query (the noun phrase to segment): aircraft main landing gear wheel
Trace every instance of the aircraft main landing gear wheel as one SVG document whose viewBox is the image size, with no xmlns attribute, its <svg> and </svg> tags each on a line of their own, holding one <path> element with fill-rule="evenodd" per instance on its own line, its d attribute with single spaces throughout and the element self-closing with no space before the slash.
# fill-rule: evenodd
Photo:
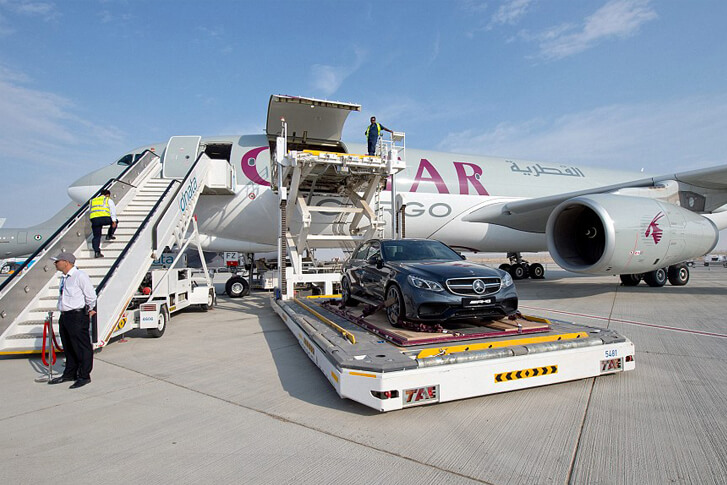
<svg viewBox="0 0 727 485">
<path fill-rule="evenodd" d="M 534 279 L 544 279 L 544 268 L 541 264 L 537 263 L 534 263 L 529 266 L 529 273 L 531 278 Z"/>
<path fill-rule="evenodd" d="M 499 269 L 505 271 L 509 273 L 510 271 L 511 265 L 509 264 L 501 264 L 499 267 Z"/>
<path fill-rule="evenodd" d="M 393 283 L 388 289 L 386 293 L 386 300 L 394 299 L 394 302 L 386 308 L 386 314 L 388 322 L 394 327 L 401 327 L 399 322 L 405 315 L 405 308 L 403 299 L 400 289 Z"/>
<path fill-rule="evenodd" d="M 514 280 L 520 280 L 528 277 L 528 275 L 526 266 L 522 264 L 516 264 L 511 266 L 509 271 Z"/>
<path fill-rule="evenodd" d="M 664 286 L 667 280 L 667 272 L 663 267 L 658 269 L 644 274 L 644 281 L 651 287 L 660 287 Z"/>
<path fill-rule="evenodd" d="M 641 279 L 641 275 L 637 274 L 620 274 L 620 280 L 624 286 L 636 286 L 640 283 Z"/>
<path fill-rule="evenodd" d="M 227 281 L 225 286 L 225 290 L 228 296 L 232 298 L 239 298 L 248 295 L 250 290 L 247 280 L 237 275 L 232 277 Z"/>
<path fill-rule="evenodd" d="M 690 276 L 690 272 L 688 267 L 685 263 L 681 263 L 669 267 L 667 272 L 669 281 L 671 285 L 676 286 L 683 286 L 687 284 L 689 280 Z"/>
</svg>

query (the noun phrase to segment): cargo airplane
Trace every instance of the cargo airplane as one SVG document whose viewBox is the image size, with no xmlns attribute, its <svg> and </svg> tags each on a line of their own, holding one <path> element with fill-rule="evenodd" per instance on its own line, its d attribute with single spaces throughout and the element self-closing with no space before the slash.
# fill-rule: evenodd
<svg viewBox="0 0 727 485">
<path fill-rule="evenodd" d="M 438 239 L 453 247 L 468 251 L 508 253 L 509 262 L 501 265 L 516 278 L 543 278 L 543 266 L 523 262 L 520 253 L 548 251 L 558 265 L 570 272 L 619 275 L 625 285 L 637 285 L 642 279 L 651 286 L 684 285 L 689 281 L 689 269 L 683 262 L 710 252 L 718 242 L 719 231 L 727 227 L 727 165 L 655 176 L 566 164 L 435 152 L 406 148 L 406 169 L 395 176 L 396 190 L 405 204 L 406 236 Z M 271 156 L 281 131 L 280 120 L 283 116 L 288 124 L 288 148 L 350 153 L 366 153 L 366 145 L 341 142 L 342 127 L 350 111 L 361 109 L 356 105 L 285 96 L 270 97 L 266 134 L 210 137 L 203 138 L 199 148 L 213 158 L 226 158 L 236 169 L 235 195 L 202 195 L 196 207 L 202 246 L 205 251 L 271 252 L 276 250 L 278 197 L 270 190 Z M 67 191 L 76 203 L 84 203 L 109 179 L 116 176 L 148 149 L 163 155 L 166 142 L 135 149 L 114 163 L 78 179 Z M 335 197 L 312 199 L 316 205 L 335 205 Z"/>
</svg>

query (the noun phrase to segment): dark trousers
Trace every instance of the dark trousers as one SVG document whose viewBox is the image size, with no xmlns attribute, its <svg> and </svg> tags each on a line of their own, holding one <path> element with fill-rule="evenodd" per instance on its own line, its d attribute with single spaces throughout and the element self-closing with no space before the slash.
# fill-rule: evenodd
<svg viewBox="0 0 727 485">
<path fill-rule="evenodd" d="M 93 351 L 89 331 L 89 315 L 84 311 L 74 311 L 72 312 L 62 312 L 59 322 L 60 335 L 66 360 L 65 369 L 62 376 L 73 379 L 90 379 L 90 373 L 92 369 L 93 361 Z"/>
<path fill-rule="evenodd" d="M 375 155 L 377 142 L 378 138 L 369 138 L 368 141 L 368 155 L 373 156 Z"/>
<path fill-rule="evenodd" d="M 102 230 L 104 225 L 109 225 L 108 233 L 107 234 L 107 238 L 112 237 L 115 231 L 111 217 L 106 216 L 104 217 L 98 217 L 91 219 L 92 229 L 93 234 L 92 245 L 94 252 L 100 252 L 100 246 L 101 236 Z"/>
</svg>

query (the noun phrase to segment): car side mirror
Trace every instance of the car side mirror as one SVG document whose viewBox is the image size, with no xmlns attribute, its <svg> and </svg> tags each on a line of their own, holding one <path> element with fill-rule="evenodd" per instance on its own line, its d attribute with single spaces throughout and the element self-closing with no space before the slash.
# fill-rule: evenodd
<svg viewBox="0 0 727 485">
<path fill-rule="evenodd" d="M 376 256 L 372 256 L 367 260 L 367 264 L 371 265 L 375 265 L 380 270 L 383 266 L 383 261 L 380 257 L 375 255 Z"/>
</svg>

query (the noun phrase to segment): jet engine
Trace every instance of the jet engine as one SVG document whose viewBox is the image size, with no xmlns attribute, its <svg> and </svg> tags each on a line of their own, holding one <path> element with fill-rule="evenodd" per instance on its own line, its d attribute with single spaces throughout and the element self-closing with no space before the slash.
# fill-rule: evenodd
<svg viewBox="0 0 727 485">
<path fill-rule="evenodd" d="M 635 274 L 648 272 L 700 256 L 712 250 L 717 243 L 719 235 L 717 227 L 708 219 L 678 206 L 654 199 L 607 194 L 596 194 L 572 198 L 558 205 L 548 219 L 546 232 L 549 251 L 557 264 L 569 271 L 592 274 Z"/>
</svg>

